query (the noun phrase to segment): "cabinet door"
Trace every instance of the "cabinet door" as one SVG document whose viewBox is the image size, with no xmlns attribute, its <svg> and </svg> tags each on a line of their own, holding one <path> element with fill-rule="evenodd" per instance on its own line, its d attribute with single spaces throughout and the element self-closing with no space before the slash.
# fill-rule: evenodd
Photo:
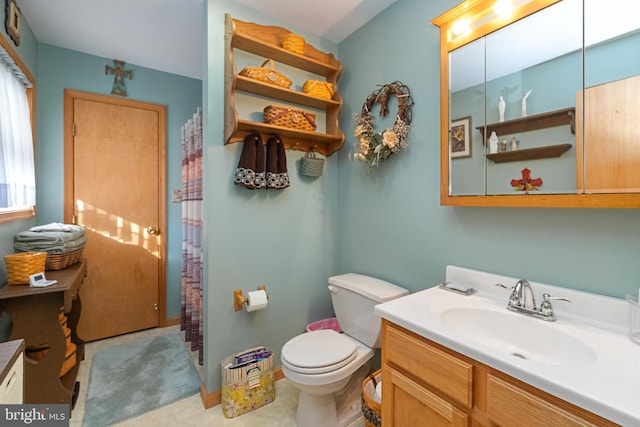
<svg viewBox="0 0 640 427">
<path fill-rule="evenodd" d="M 582 111 L 582 92 L 577 93 L 576 108 L 576 125 L 578 141 L 582 141 L 584 132 L 584 144 L 576 144 L 577 177 L 578 189 L 588 193 L 640 192 L 640 187 L 636 176 L 637 168 L 640 163 L 640 128 L 636 124 L 640 119 L 640 109 L 632 106 L 638 106 L 637 95 L 640 91 L 640 76 L 634 77 L 596 86 L 586 89 L 584 104 L 584 129 Z"/>
<path fill-rule="evenodd" d="M 24 357 L 21 353 L 12 366 L 8 370 L 6 376 L 0 385 L 0 403 L 5 404 L 23 404 L 24 388 Z"/>
<path fill-rule="evenodd" d="M 383 392 L 382 425 L 396 427 L 412 427 L 426 425 L 431 427 L 452 426 L 460 427 L 469 425 L 469 419 L 467 415 L 448 402 L 439 397 L 409 378 L 389 367 L 383 367 Z"/>
</svg>

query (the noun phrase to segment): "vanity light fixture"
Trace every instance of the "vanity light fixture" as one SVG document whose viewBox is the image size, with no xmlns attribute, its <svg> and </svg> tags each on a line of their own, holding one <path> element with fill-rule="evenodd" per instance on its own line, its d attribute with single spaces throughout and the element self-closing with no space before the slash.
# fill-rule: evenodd
<svg viewBox="0 0 640 427">
<path fill-rule="evenodd" d="M 453 23 L 451 30 L 452 34 L 456 37 L 461 36 L 467 34 L 471 31 L 471 22 L 472 22 L 471 18 L 461 18 Z"/>
<path fill-rule="evenodd" d="M 513 11 L 513 6 L 511 0 L 498 0 L 493 7 L 493 11 L 495 12 L 499 19 L 507 19 L 512 15 Z"/>
</svg>

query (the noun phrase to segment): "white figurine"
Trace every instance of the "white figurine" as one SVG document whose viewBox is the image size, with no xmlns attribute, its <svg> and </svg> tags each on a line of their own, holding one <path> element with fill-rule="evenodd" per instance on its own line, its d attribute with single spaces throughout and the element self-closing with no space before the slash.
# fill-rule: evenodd
<svg viewBox="0 0 640 427">
<path fill-rule="evenodd" d="M 494 130 L 490 135 L 489 142 L 490 153 L 497 153 L 498 151 L 499 140 Z"/>
<path fill-rule="evenodd" d="M 522 95 L 521 108 L 521 117 L 527 117 L 527 108 L 526 101 L 530 94 L 531 94 L 532 90 L 530 89 L 529 91 Z"/>
<path fill-rule="evenodd" d="M 505 102 L 502 95 L 501 97 L 500 95 L 498 104 L 499 116 L 499 122 L 504 122 L 505 118 Z"/>
</svg>

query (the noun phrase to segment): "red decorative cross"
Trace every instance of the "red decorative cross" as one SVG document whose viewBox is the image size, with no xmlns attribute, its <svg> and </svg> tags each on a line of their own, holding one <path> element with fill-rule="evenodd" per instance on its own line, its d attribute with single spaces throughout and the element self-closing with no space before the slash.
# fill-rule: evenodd
<svg viewBox="0 0 640 427">
<path fill-rule="evenodd" d="M 521 171 L 522 179 L 511 179 L 511 185 L 515 191 L 522 191 L 526 192 L 536 190 L 538 190 L 538 187 L 542 185 L 543 182 L 541 178 L 531 179 L 531 171 L 526 167 Z"/>
</svg>

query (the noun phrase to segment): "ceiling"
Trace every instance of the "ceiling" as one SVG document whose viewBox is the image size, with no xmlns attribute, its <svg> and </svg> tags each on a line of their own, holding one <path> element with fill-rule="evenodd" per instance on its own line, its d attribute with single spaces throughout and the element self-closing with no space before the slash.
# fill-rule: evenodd
<svg viewBox="0 0 640 427">
<path fill-rule="evenodd" d="M 121 60 L 127 63 L 198 79 L 203 79 L 203 60 L 202 56 L 204 31 L 203 0 L 15 0 L 39 42 L 98 56 Z M 397 0 L 232 0 L 239 4 L 255 9 L 297 28 L 301 28 L 337 44 Z"/>
</svg>

